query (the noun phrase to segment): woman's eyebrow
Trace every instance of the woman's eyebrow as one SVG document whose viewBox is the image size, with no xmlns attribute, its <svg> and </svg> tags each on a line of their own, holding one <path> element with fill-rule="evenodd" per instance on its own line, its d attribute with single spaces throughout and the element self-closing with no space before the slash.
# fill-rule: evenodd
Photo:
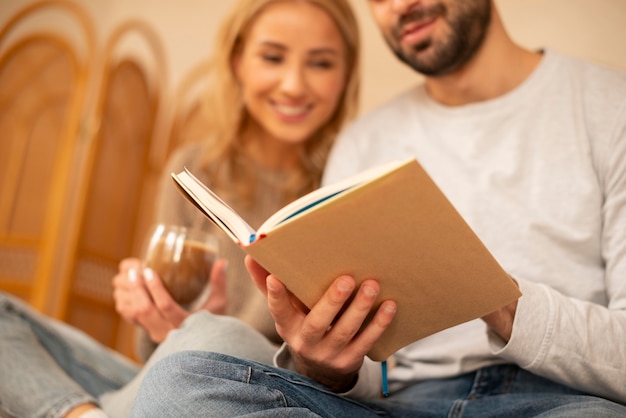
<svg viewBox="0 0 626 418">
<path fill-rule="evenodd" d="M 314 54 L 327 54 L 338 55 L 339 51 L 338 50 L 334 48 L 329 48 L 323 47 L 321 48 L 315 48 L 310 50 L 309 53 Z"/>
<path fill-rule="evenodd" d="M 337 49 L 329 47 L 320 47 L 318 48 L 314 48 L 308 51 L 311 54 L 331 54 L 336 55 L 340 53 Z M 259 45 L 266 46 L 283 50 L 287 50 L 288 48 L 287 46 L 279 42 L 267 40 L 259 42 Z"/>
</svg>

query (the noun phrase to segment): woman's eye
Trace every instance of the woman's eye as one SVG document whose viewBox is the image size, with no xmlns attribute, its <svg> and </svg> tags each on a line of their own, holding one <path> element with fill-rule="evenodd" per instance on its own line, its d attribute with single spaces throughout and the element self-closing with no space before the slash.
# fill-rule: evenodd
<svg viewBox="0 0 626 418">
<path fill-rule="evenodd" d="M 278 63 L 282 62 L 282 57 L 278 55 L 272 55 L 266 54 L 268 55 L 263 55 L 262 58 L 265 61 L 272 63 Z"/>
<path fill-rule="evenodd" d="M 324 69 L 328 69 L 333 67 L 333 63 L 331 61 L 325 60 L 320 60 L 318 61 L 314 61 L 310 62 L 310 65 L 313 67 Z"/>
</svg>

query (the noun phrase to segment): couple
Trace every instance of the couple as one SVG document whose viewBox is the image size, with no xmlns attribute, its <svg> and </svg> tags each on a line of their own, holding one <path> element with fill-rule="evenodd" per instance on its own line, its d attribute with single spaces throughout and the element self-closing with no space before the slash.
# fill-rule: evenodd
<svg viewBox="0 0 626 418">
<path fill-rule="evenodd" d="M 545 50 L 529 52 L 510 41 L 492 0 L 395 1 L 369 0 L 370 9 L 389 46 L 401 60 L 426 77 L 425 82 L 357 121 L 341 134 L 330 155 L 322 181 L 330 183 L 387 160 L 415 156 L 520 287 L 523 295 L 518 301 L 480 319 L 454 327 L 403 348 L 394 356 L 395 366 L 389 371 L 390 397 L 381 400 L 380 366 L 364 358 L 372 343 L 393 320 L 394 301 L 384 302 L 364 332 L 354 335 L 379 290 L 375 281 L 366 281 L 332 328 L 328 328 L 349 298 L 354 285 L 350 277 L 339 277 L 310 313 L 293 300 L 278 278 L 270 275 L 251 259 L 246 260 L 250 273 L 266 297 L 279 334 L 285 342 L 274 358 L 276 367 L 209 352 L 180 352 L 158 363 L 146 376 L 133 410 L 133 416 L 377 416 L 623 416 L 626 412 L 626 141 L 626 75 Z"/>
<path fill-rule="evenodd" d="M 330 183 L 387 160 L 415 156 L 520 288 L 523 296 L 516 302 L 482 318 L 445 330 L 399 350 L 389 362 L 390 396 L 381 399 L 381 367 L 364 356 L 394 317 L 395 301 L 383 302 L 369 326 L 358 335 L 354 335 L 379 290 L 376 280 L 364 281 L 353 300 L 347 302 L 355 284 L 350 277 L 339 277 L 311 311 L 303 310 L 276 277 L 269 275 L 251 259 L 246 259 L 247 269 L 265 296 L 279 336 L 285 342 L 278 351 L 262 336 L 234 319 L 258 357 L 273 357 L 272 363 L 224 350 L 228 355 L 205 351 L 182 351 L 165 357 L 150 367 L 139 389 L 131 415 L 136 417 L 239 416 L 504 416 L 622 416 L 626 415 L 626 129 L 626 75 L 547 50 L 531 52 L 513 43 L 505 31 L 495 4 L 489 0 L 368 0 L 372 15 L 396 56 L 426 78 L 425 82 L 361 118 L 340 133 L 325 167 L 323 182 Z M 246 56 L 260 30 L 279 27 L 269 19 L 283 8 L 307 7 L 310 17 L 328 1 L 270 1 L 253 21 L 234 64 L 245 76 Z M 163 345 L 194 332 L 193 314 L 179 331 L 171 332 Z M 243 100 L 254 118 L 254 105 L 262 103 L 261 89 L 250 90 Z M 318 23 L 345 48 L 345 31 Z M 287 77 L 289 87 L 305 85 L 301 77 Z M 282 113 L 297 113 L 295 107 Z"/>
</svg>

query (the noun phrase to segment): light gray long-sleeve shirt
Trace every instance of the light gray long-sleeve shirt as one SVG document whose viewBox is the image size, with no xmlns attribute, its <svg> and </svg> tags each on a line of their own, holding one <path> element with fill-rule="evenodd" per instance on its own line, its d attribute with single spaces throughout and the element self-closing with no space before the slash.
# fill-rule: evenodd
<svg viewBox="0 0 626 418">
<path fill-rule="evenodd" d="M 504 268 L 518 282 L 523 295 L 519 300 L 511 340 L 507 344 L 488 332 L 482 320 L 475 320 L 446 330 L 401 349 L 396 355 L 397 366 L 390 371 L 389 380 L 392 391 L 412 381 L 453 376 L 492 364 L 508 362 L 545 377 L 626 404 L 626 74 L 547 50 L 535 71 L 514 91 L 493 100 L 457 107 L 445 107 L 429 98 L 424 87 L 420 85 L 356 121 L 340 138 L 328 163 L 324 183 L 331 183 L 369 167 L 391 160 L 415 156 Z M 379 365 L 367 361 L 352 394 L 358 397 L 380 392 Z"/>
</svg>

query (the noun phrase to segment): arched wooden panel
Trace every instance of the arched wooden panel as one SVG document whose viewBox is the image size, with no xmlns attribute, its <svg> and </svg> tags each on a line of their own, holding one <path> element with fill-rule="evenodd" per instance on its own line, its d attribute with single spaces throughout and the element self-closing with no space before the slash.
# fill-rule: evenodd
<svg viewBox="0 0 626 418">
<path fill-rule="evenodd" d="M 136 227 L 155 117 L 155 99 L 148 90 L 143 69 L 135 62 L 126 59 L 110 69 L 97 144 L 96 156 L 90 169 L 90 184 L 87 191 L 84 218 L 77 247 L 70 299 L 66 311 L 66 321 L 82 328 L 88 328 L 93 336 L 110 345 L 115 343 L 118 318 L 113 305 L 111 280 L 116 273 L 119 260 L 135 253 L 133 246 L 137 234 Z M 91 327 L 94 321 L 101 321 L 107 316 L 109 326 Z"/>
<path fill-rule="evenodd" d="M 71 286 L 63 316 L 68 323 L 87 330 L 94 337 L 128 355 L 132 355 L 132 333 L 114 309 L 111 281 L 122 258 L 137 254 L 146 227 L 151 223 L 155 185 L 162 168 L 162 161 L 154 161 L 151 157 L 162 116 L 160 109 L 162 91 L 166 86 L 165 57 L 159 40 L 155 32 L 143 22 L 129 21 L 118 27 L 107 43 L 103 60 L 103 69 L 95 113 L 97 127 L 89 153 L 85 158 L 84 183 L 79 193 L 81 205 L 77 210 L 81 218 L 69 271 Z M 137 34 L 154 60 L 153 66 L 135 54 L 119 50 L 124 40 Z"/>
<path fill-rule="evenodd" d="M 33 239 L 41 238 L 54 169 L 55 157 L 58 153 L 76 79 L 76 69 L 71 52 L 66 45 L 56 39 L 48 37 L 33 37 L 17 45 L 0 64 L 0 139 L 0 181 L 2 185 L 2 229 L 9 235 Z"/>
<path fill-rule="evenodd" d="M 55 294 L 57 282 L 54 277 L 54 266 L 63 228 L 63 213 L 69 200 L 72 165 L 78 141 L 87 80 L 91 67 L 94 36 L 90 21 L 82 10 L 70 2 L 49 0 L 32 3 L 15 14 L 0 31 L 0 287 L 30 301 L 37 309 L 45 311 L 49 294 Z M 82 53 L 72 37 L 61 28 L 39 28 L 35 31 L 15 35 L 15 30 L 28 23 L 28 18 L 51 11 L 66 15 L 82 33 Z"/>
</svg>

